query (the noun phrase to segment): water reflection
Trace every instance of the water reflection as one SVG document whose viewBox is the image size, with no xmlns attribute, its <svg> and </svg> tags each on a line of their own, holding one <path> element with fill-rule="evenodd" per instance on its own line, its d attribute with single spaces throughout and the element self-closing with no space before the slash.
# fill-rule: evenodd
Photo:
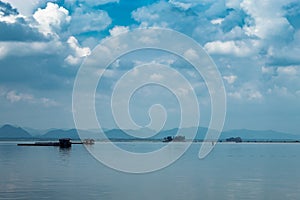
<svg viewBox="0 0 300 200">
<path fill-rule="evenodd" d="M 72 152 L 72 148 L 71 147 L 69 148 L 58 148 L 59 153 L 59 157 L 62 162 L 68 162 L 71 156 Z"/>
<path fill-rule="evenodd" d="M 15 144 L 5 145 L 0 144 L 0 199 L 71 199 L 110 199 L 114 200 L 123 199 L 139 200 L 144 199 L 170 199 L 174 200 L 185 199 L 193 200 L 204 199 L 270 199 L 274 200 L 289 199 L 299 199 L 300 193 L 299 174 L 300 164 L 300 145 L 282 145 L 269 144 L 263 145 L 257 144 L 253 145 L 237 144 L 231 145 L 217 144 L 215 149 L 205 160 L 199 160 L 197 156 L 200 144 L 193 144 L 184 156 L 169 167 L 154 173 L 135 175 L 118 172 L 106 167 L 93 158 L 82 145 L 75 145 L 68 149 L 61 149 L 57 147 L 19 147 Z M 143 152 L 158 146 L 150 143 L 135 143 L 131 148 Z M 97 149 L 98 144 L 90 147 Z M 130 144 L 125 145 L 130 149 Z"/>
</svg>

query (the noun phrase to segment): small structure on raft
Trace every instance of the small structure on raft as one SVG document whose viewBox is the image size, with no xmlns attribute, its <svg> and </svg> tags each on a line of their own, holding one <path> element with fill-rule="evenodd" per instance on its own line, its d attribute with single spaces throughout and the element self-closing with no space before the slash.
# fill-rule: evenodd
<svg viewBox="0 0 300 200">
<path fill-rule="evenodd" d="M 63 138 L 59 139 L 59 142 L 40 142 L 30 143 L 26 143 L 16 144 L 19 146 L 59 146 L 61 148 L 69 148 L 73 145 L 71 144 L 83 144 L 82 142 L 74 143 L 72 143 L 70 138 Z"/>
</svg>

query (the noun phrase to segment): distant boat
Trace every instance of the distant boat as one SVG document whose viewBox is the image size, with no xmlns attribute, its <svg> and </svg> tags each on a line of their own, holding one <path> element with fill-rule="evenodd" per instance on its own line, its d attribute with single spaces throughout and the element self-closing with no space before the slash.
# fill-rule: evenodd
<svg viewBox="0 0 300 200">
<path fill-rule="evenodd" d="M 184 136 L 178 135 L 180 136 L 175 136 L 173 139 L 174 142 L 184 142 L 185 140 L 185 136 Z"/>
<path fill-rule="evenodd" d="M 174 139 L 173 138 L 172 136 L 168 136 L 164 138 L 163 141 L 164 142 L 170 142 Z"/>
<path fill-rule="evenodd" d="M 95 142 L 95 140 L 93 139 L 84 139 L 83 142 L 83 144 L 90 145 L 94 144 Z"/>
<path fill-rule="evenodd" d="M 185 140 L 185 136 L 179 136 L 181 135 L 173 137 L 172 136 L 168 136 L 163 139 L 163 142 L 172 142 L 170 141 L 179 142 L 184 142 Z"/>
</svg>

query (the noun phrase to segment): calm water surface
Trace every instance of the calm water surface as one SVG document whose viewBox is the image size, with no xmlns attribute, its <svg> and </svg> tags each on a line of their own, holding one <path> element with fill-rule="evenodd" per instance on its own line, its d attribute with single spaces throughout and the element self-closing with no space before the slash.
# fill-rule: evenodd
<svg viewBox="0 0 300 200">
<path fill-rule="evenodd" d="M 97 199 L 112 200 L 127 199 L 134 200 L 189 199 L 266 199 L 299 199 L 300 195 L 300 144 L 218 144 L 212 153 L 203 160 L 199 160 L 197 156 L 201 143 L 196 143 L 177 161 L 167 168 L 149 174 L 127 174 L 110 169 L 93 158 L 82 145 L 74 145 L 70 150 L 65 150 L 54 147 L 22 147 L 13 142 L 9 143 L 0 142 L 0 199 Z M 141 152 L 160 147 L 161 143 L 120 143 L 127 149 L 137 149 Z"/>
</svg>

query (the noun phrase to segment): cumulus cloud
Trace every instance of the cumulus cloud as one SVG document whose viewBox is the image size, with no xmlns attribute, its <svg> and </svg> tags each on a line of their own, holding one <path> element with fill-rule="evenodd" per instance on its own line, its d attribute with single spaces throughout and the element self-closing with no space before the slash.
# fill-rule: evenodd
<svg viewBox="0 0 300 200">
<path fill-rule="evenodd" d="M 67 25 L 68 25 L 71 19 L 69 15 L 69 11 L 63 7 L 58 5 L 54 3 L 48 2 L 45 8 L 40 8 L 33 14 L 33 18 L 38 22 L 37 27 L 40 31 L 42 33 L 46 36 L 50 35 L 51 36 L 55 36 L 57 37 L 59 32 Z"/>
<path fill-rule="evenodd" d="M 173 0 L 169 0 L 169 3 L 173 4 L 174 6 L 184 10 L 185 11 L 192 7 L 192 3 L 186 3 L 178 1 Z"/>
<path fill-rule="evenodd" d="M 52 56 L 56 55 L 56 56 L 60 55 L 63 51 L 65 49 L 61 42 L 57 41 L 45 42 L 30 42 L 24 41 L 26 42 L 15 41 L 17 42 L 11 41 L 13 42 L 0 42 L 0 47 L 1 45 L 0 51 L 0 55 L 2 55 L 2 59 L 8 56 L 19 57 L 29 56 L 33 56 L 40 55 L 38 56 L 47 55 L 52 55 Z"/>
<path fill-rule="evenodd" d="M 0 22 L 0 41 L 44 41 L 46 40 L 42 34 L 36 29 L 31 27 L 24 21 L 20 19 L 20 20 L 15 21 L 14 23 Z"/>
<path fill-rule="evenodd" d="M 278 96 L 289 96 L 290 94 L 290 92 L 289 92 L 287 87 L 281 86 L 279 86 L 275 84 L 273 88 L 269 88 L 267 92 L 268 94 L 272 94 Z"/>
<path fill-rule="evenodd" d="M 299 74 L 298 71 L 298 70 L 300 66 L 289 65 L 287 66 L 267 66 L 269 67 L 263 66 L 261 69 L 262 73 L 264 74 L 268 74 L 274 76 L 295 76 Z"/>
<path fill-rule="evenodd" d="M 65 3 L 68 4 L 72 5 L 77 4 L 82 4 L 80 5 L 84 4 L 91 7 L 103 5 L 110 3 L 119 3 L 119 0 L 95 0 L 97 1 L 93 0 L 65 0 Z"/>
<path fill-rule="evenodd" d="M 229 75 L 231 76 L 223 76 L 223 77 L 227 82 L 228 84 L 232 84 L 236 81 L 237 77 L 238 76 L 233 75 Z"/>
<path fill-rule="evenodd" d="M 97 6 L 106 4 L 111 3 L 119 3 L 119 0 L 100 0 L 96 1 L 92 0 L 85 0 L 83 1 L 90 5 Z"/>
<path fill-rule="evenodd" d="M 284 16 L 283 6 L 287 4 L 292 1 L 280 0 L 274 1 L 267 1 L 263 3 L 259 3 L 256 1 L 244 1 L 240 4 L 241 8 L 247 12 L 255 22 L 244 27 L 245 30 L 248 35 L 253 35 L 263 39 L 265 39 L 275 35 L 278 36 L 289 37 L 288 31 L 292 31 L 292 28 L 287 20 Z"/>
<path fill-rule="evenodd" d="M 293 76 L 297 74 L 298 73 L 297 68 L 296 66 L 288 66 L 284 67 L 278 67 L 277 72 L 280 74 L 288 75 Z"/>
<path fill-rule="evenodd" d="M 233 8 L 238 9 L 240 6 L 240 2 L 241 4 L 242 0 L 227 0 L 225 4 L 227 5 L 225 6 L 229 8 Z"/>
<path fill-rule="evenodd" d="M 219 18 L 211 20 L 211 23 L 214 24 L 222 24 L 222 23 L 224 20 L 224 18 Z"/>
<path fill-rule="evenodd" d="M 0 96 L 4 96 L 10 103 L 14 103 L 23 102 L 33 104 L 40 104 L 46 107 L 58 106 L 59 104 L 55 101 L 51 99 L 43 97 L 42 98 L 38 98 L 31 94 L 18 92 L 14 90 L 6 91 L 6 90 L 2 88 L 2 93 L 1 91 Z"/>
<path fill-rule="evenodd" d="M 199 57 L 197 53 L 194 49 L 189 49 L 185 51 L 183 55 L 184 57 L 191 60 L 195 60 L 199 59 Z"/>
<path fill-rule="evenodd" d="M 159 81 L 163 79 L 164 78 L 163 75 L 162 75 L 158 73 L 154 73 L 150 75 L 150 80 L 155 81 Z"/>
<path fill-rule="evenodd" d="M 32 102 L 33 98 L 33 96 L 28 94 L 25 94 L 21 93 L 17 94 L 16 91 L 11 91 L 9 92 L 8 92 L 6 96 L 7 100 L 8 100 L 12 103 L 21 101 L 21 100 L 23 101 Z"/>
<path fill-rule="evenodd" d="M 67 42 L 70 46 L 75 52 L 76 56 L 80 57 L 84 57 L 90 54 L 90 49 L 86 47 L 84 48 L 82 48 L 80 47 L 78 42 L 76 38 L 72 36 L 70 37 L 69 38 Z"/>
<path fill-rule="evenodd" d="M 102 10 L 89 10 L 78 7 L 80 8 L 76 8 L 74 13 L 73 13 L 71 22 L 70 26 L 70 30 L 72 34 L 78 34 L 96 31 L 94 32 L 99 32 L 105 29 L 110 25 L 112 21 L 107 12 Z"/>
<path fill-rule="evenodd" d="M 232 90 L 227 92 L 227 96 L 232 98 L 235 99 L 243 101 L 260 101 L 264 98 L 262 93 L 257 86 L 256 83 L 247 82 L 236 88 L 232 89 Z"/>
<path fill-rule="evenodd" d="M 117 26 L 113 27 L 113 28 L 109 30 L 110 35 L 112 36 L 116 36 L 122 33 L 125 33 L 129 31 L 129 27 L 127 26 Z"/>
<path fill-rule="evenodd" d="M 197 16 L 194 12 L 187 12 L 183 9 L 173 9 L 179 7 L 179 3 L 175 1 L 164 2 L 166 1 L 160 1 L 151 5 L 139 8 L 132 12 L 132 17 L 135 21 L 139 22 L 141 27 L 163 27 L 172 28 L 176 30 L 181 31 L 185 33 L 192 32 L 194 27 L 197 27 L 197 21 L 199 24 L 200 20 L 196 20 Z M 181 8 L 184 4 L 180 4 Z"/>
<path fill-rule="evenodd" d="M 0 3 L 0 16 L 4 17 L 2 16 L 18 15 L 19 13 L 16 8 L 14 8 L 10 5 L 12 4 L 2 2 L 1 0 Z"/>
<path fill-rule="evenodd" d="M 300 87 L 300 75 L 299 70 L 300 66 L 298 64 L 297 66 L 293 65 L 289 65 L 287 66 L 274 66 L 262 67 L 262 71 L 264 79 L 264 84 L 267 88 L 267 92 L 269 95 L 278 96 L 292 97 L 296 94 Z"/>
<path fill-rule="evenodd" d="M 7 49 L 5 47 L 1 46 L 0 47 L 0 59 L 4 58 L 5 57 L 7 53 Z"/>
<path fill-rule="evenodd" d="M 17 9 L 12 7 L 9 3 L 4 3 L 0 1 L 0 41 L 35 41 L 44 40 L 44 38 L 42 34 L 36 29 L 30 26 L 30 23 L 24 16 L 20 15 Z"/>
<path fill-rule="evenodd" d="M 209 53 L 214 54 L 222 54 L 235 56 L 240 57 L 244 57 L 249 56 L 255 53 L 256 50 L 255 47 L 256 44 L 255 41 L 224 41 L 226 42 L 218 41 L 213 41 L 215 42 L 210 42 L 206 43 L 204 47 Z"/>
<path fill-rule="evenodd" d="M 17 9 L 19 13 L 25 16 L 31 16 L 35 9 L 39 7 L 42 4 L 46 2 L 43 0 L 28 0 L 24 1 L 16 0 L 3 0 L 1 1 L 6 2 L 10 4 Z"/>
<path fill-rule="evenodd" d="M 65 60 L 68 64 L 72 65 L 76 65 L 80 63 L 83 60 L 81 59 L 89 55 L 90 55 L 91 51 L 88 47 L 80 47 L 80 46 L 77 40 L 74 36 L 70 36 L 67 42 L 70 47 L 72 51 L 72 54 L 68 55 L 66 59 Z"/>
</svg>

